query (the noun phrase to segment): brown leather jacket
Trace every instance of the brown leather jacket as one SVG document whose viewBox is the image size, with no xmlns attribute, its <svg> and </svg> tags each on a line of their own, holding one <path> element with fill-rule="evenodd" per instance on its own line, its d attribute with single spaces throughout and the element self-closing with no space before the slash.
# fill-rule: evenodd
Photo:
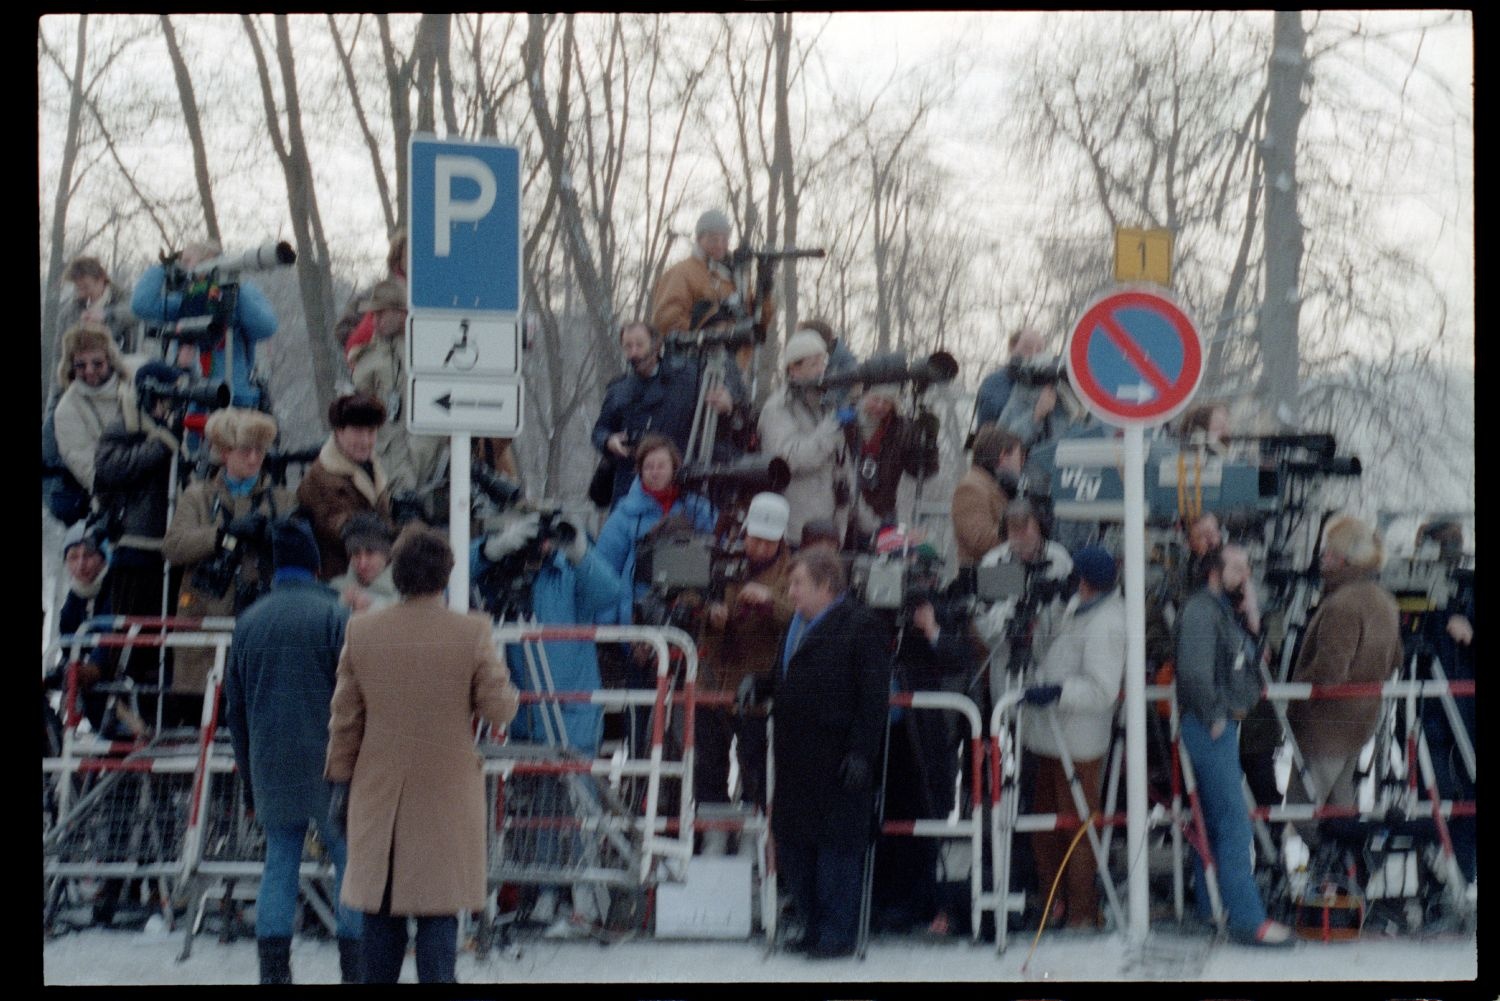
<svg viewBox="0 0 1500 1001">
<path fill-rule="evenodd" d="M 736 691 L 744 678 L 751 675 L 769 677 L 779 649 L 780 643 L 794 612 L 787 589 L 791 558 L 789 548 L 783 543 L 780 553 L 771 563 L 749 575 L 746 582 L 762 584 L 772 592 L 773 600 L 770 606 L 738 602 L 742 583 L 730 584 L 726 589 L 724 603 L 728 610 L 728 619 L 722 631 L 714 629 L 710 623 L 705 630 L 699 689 Z"/>
</svg>

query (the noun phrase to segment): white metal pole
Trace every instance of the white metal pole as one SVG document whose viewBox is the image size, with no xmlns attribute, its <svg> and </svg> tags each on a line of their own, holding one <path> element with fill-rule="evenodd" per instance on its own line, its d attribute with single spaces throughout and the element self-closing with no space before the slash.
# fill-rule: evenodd
<svg viewBox="0 0 1500 1001">
<path fill-rule="evenodd" d="M 1149 929 L 1148 870 L 1145 848 L 1147 821 L 1145 692 L 1145 610 L 1144 587 L 1145 561 L 1144 430 L 1137 426 L 1124 430 L 1124 571 L 1127 624 L 1127 656 L 1125 686 L 1127 790 L 1127 880 L 1129 903 L 1128 943 L 1143 946 Z"/>
<path fill-rule="evenodd" d="M 453 433 L 450 439 L 450 482 L 449 515 L 450 543 L 454 552 L 454 566 L 450 576 L 449 591 L 449 607 L 456 611 L 465 612 L 469 610 L 470 598 L 469 562 L 470 526 L 471 436 L 467 433 Z"/>
</svg>

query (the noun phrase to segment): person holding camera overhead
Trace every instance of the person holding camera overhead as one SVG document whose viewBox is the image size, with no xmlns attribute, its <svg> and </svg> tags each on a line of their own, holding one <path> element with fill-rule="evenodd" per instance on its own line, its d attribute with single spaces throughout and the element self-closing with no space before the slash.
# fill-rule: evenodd
<svg viewBox="0 0 1500 1001">
<path fill-rule="evenodd" d="M 814 331 L 802 330 L 787 342 L 783 357 L 785 383 L 764 403 L 759 422 L 762 452 L 787 461 L 792 478 L 783 492 L 792 510 L 787 532 L 789 538 L 800 537 L 803 525 L 810 520 L 831 519 L 843 538 L 853 493 L 846 458 L 848 447 L 844 430 L 855 423 L 858 415 L 852 405 L 833 410 L 824 403 L 824 391 L 817 386 L 825 371 L 829 357 L 823 339 Z"/>
<path fill-rule="evenodd" d="M 236 615 L 269 588 L 272 570 L 267 529 L 270 520 L 287 515 L 296 504 L 290 490 L 274 485 L 262 464 L 277 435 L 277 423 L 271 416 L 253 410 L 229 408 L 212 413 L 205 424 L 205 435 L 221 466 L 211 478 L 193 482 L 181 495 L 161 546 L 164 558 L 183 573 L 177 613 L 190 617 Z M 175 653 L 171 700 L 186 712 L 201 696 L 214 659 L 212 648 L 184 648 Z"/>
<path fill-rule="evenodd" d="M 270 302 L 262 291 L 250 282 L 239 281 L 231 330 L 221 335 L 206 354 L 202 349 L 183 344 L 176 360 L 181 367 L 194 366 L 197 374 L 217 383 L 225 381 L 226 371 L 225 340 L 233 333 L 233 367 L 232 402 L 234 406 L 255 407 L 260 405 L 261 390 L 252 382 L 257 344 L 274 336 L 278 328 L 278 322 Z M 211 309 L 210 288 L 202 281 L 190 281 L 185 288 L 174 290 L 169 287 L 168 263 L 158 263 L 147 268 L 132 291 L 131 310 L 148 325 L 170 323 L 185 317 L 207 315 Z M 173 269 L 193 276 L 194 269 L 220 255 L 221 247 L 211 240 L 191 243 L 180 252 Z M 215 279 L 238 280 L 233 273 L 226 275 L 215 275 Z"/>
</svg>

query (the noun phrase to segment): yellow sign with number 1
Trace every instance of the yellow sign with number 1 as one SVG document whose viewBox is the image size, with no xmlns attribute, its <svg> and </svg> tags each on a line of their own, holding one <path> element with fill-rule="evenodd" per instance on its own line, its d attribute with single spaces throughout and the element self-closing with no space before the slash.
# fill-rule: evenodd
<svg viewBox="0 0 1500 1001">
<path fill-rule="evenodd" d="M 1170 288 L 1173 235 L 1168 229 L 1150 229 L 1118 228 L 1115 235 L 1115 281 L 1120 282 L 1144 281 Z"/>
</svg>

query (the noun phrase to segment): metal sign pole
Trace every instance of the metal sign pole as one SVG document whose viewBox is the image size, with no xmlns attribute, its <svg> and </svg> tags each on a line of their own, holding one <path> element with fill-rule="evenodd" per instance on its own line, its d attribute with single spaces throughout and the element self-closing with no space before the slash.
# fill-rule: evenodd
<svg viewBox="0 0 1500 1001">
<path fill-rule="evenodd" d="M 1144 945 L 1149 925 L 1148 872 L 1145 849 L 1147 822 L 1145 686 L 1145 562 L 1144 429 L 1138 425 L 1124 430 L 1124 569 L 1127 636 L 1125 687 L 1127 790 L 1127 875 L 1129 923 L 1126 940 L 1133 946 Z"/>
<path fill-rule="evenodd" d="M 453 433 L 450 438 L 450 464 L 449 524 L 450 542 L 454 555 L 454 564 L 449 581 L 449 607 L 455 611 L 468 612 L 470 603 L 469 559 L 470 537 L 471 436 L 467 433 Z"/>
</svg>

